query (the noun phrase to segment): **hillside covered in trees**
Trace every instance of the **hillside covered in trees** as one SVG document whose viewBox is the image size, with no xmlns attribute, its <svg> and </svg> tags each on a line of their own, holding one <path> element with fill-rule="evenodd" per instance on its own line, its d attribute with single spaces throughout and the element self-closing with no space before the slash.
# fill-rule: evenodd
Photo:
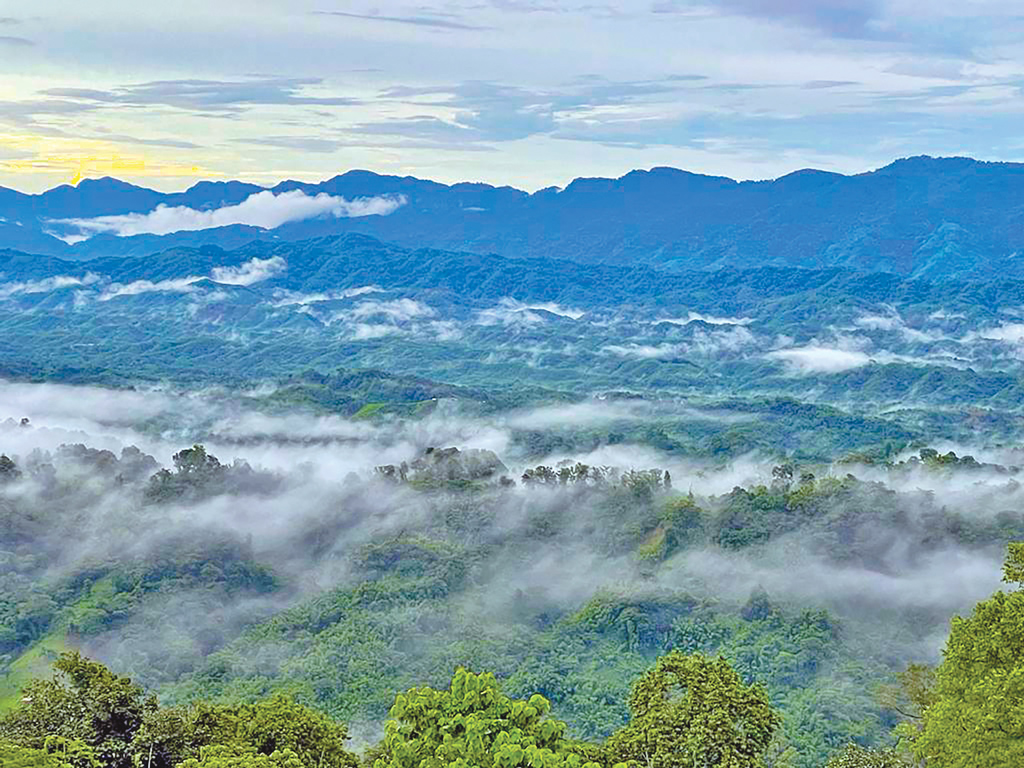
<svg viewBox="0 0 1024 768">
<path fill-rule="evenodd" d="M 395 696 L 382 739 L 359 756 L 346 749 L 348 728 L 282 694 L 244 704 L 213 704 L 201 701 L 177 707 L 162 707 L 136 684 L 75 653 L 63 653 L 55 663 L 56 679 L 30 682 L 17 706 L 0 719 L 0 759 L 3 765 L 50 768 L 127 768 L 143 764 L 165 768 L 302 768 L 313 765 L 334 768 L 418 768 L 425 765 L 471 765 L 491 767 L 580 768 L 697 765 L 732 767 L 792 765 L 793 751 L 779 735 L 783 720 L 762 685 L 745 683 L 723 655 L 716 658 L 673 650 L 660 658 L 634 682 L 628 700 L 629 720 L 601 743 L 569 738 L 567 725 L 552 715 L 550 701 L 538 693 L 517 701 L 504 694 L 492 673 L 479 675 L 458 667 L 448 688 L 414 687 Z M 1021 760 L 1024 737 L 1018 711 L 1024 634 L 1024 542 L 1010 544 L 1003 580 L 1017 587 L 978 603 L 970 617 L 956 620 L 937 669 L 912 665 L 878 695 L 880 702 L 898 716 L 895 746 L 871 750 L 852 743 L 833 753 L 826 768 L 898 768 L 902 766 L 1009 766 Z"/>
</svg>

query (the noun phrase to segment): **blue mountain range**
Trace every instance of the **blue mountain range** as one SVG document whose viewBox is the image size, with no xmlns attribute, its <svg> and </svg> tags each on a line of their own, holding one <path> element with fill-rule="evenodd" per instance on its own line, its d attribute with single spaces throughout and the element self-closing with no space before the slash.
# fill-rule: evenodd
<svg viewBox="0 0 1024 768">
<path fill-rule="evenodd" d="M 546 258 L 629 267 L 645 265 L 664 270 L 709 270 L 765 267 L 842 268 L 935 280 L 1024 275 L 1024 165 L 982 162 L 968 158 L 913 157 L 869 173 L 847 176 L 808 169 L 773 180 L 743 182 L 668 168 L 634 171 L 618 179 L 579 178 L 563 189 L 551 188 L 529 193 L 513 188 L 471 183 L 448 184 L 354 170 L 317 184 L 286 181 L 269 189 L 275 194 L 298 190 L 310 196 L 324 194 L 349 200 L 387 196 L 405 202 L 391 214 L 341 218 L 329 215 L 290 222 L 272 229 L 237 225 L 159 235 L 99 234 L 74 244 L 65 241 L 74 228 L 66 220 L 149 213 L 161 205 L 207 211 L 237 205 L 265 188 L 239 182 L 202 182 L 181 193 L 166 194 L 108 178 L 84 181 L 76 187 L 62 186 L 34 196 L 0 188 L 0 248 L 76 260 L 110 256 L 144 256 L 178 247 L 212 245 L 230 249 L 255 241 L 288 242 L 355 232 L 409 248 L 431 248 L 516 258 Z"/>
</svg>

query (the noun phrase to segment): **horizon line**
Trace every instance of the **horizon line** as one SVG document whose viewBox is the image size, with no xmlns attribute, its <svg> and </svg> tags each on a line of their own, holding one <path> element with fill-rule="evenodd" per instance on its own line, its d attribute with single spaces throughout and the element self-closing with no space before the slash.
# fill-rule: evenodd
<svg viewBox="0 0 1024 768">
<path fill-rule="evenodd" d="M 379 172 L 364 168 L 352 168 L 330 176 L 324 176 L 318 181 L 303 181 L 293 178 L 283 178 L 269 185 L 235 178 L 201 178 L 187 186 L 170 192 L 165 192 L 110 175 L 86 176 L 74 183 L 68 182 L 61 183 L 40 192 L 26 192 L 16 187 L 0 185 L 0 190 L 10 192 L 27 197 L 40 197 L 64 188 L 77 189 L 84 184 L 106 181 L 112 181 L 146 191 L 164 195 L 183 194 L 202 184 L 241 184 L 265 190 L 272 190 L 285 184 L 297 184 L 315 186 L 352 174 L 368 174 L 379 178 L 410 179 L 436 184 L 448 188 L 463 185 L 485 186 L 494 189 L 510 189 L 530 195 L 549 190 L 563 190 L 575 182 L 592 180 L 619 181 L 633 174 L 648 174 L 658 171 L 671 171 L 699 177 L 732 181 L 738 185 L 745 184 L 771 183 L 799 174 L 812 172 L 845 178 L 854 178 L 873 174 L 903 162 L 915 160 L 929 160 L 942 162 L 967 161 L 979 165 L 992 165 L 1012 167 L 1024 166 L 1024 161 L 986 160 L 967 155 L 939 155 L 917 154 L 896 157 L 887 163 L 856 173 L 845 173 L 807 166 L 773 177 L 741 179 L 712 173 L 693 171 L 671 165 L 656 165 L 631 169 L 619 176 L 574 176 L 565 186 L 551 185 L 535 189 L 531 191 L 511 184 L 496 184 L 481 181 L 465 180 L 448 183 L 425 177 Z"/>
</svg>

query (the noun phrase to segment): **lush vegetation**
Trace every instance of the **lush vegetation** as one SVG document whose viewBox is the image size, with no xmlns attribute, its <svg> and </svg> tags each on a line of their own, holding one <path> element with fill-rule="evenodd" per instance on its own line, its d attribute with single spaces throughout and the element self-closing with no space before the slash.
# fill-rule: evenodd
<svg viewBox="0 0 1024 768">
<path fill-rule="evenodd" d="M 155 237 L 58 248 L 67 257 L 106 247 L 103 257 L 77 261 L 0 250 L 0 730 L 3 765 L 63 768 L 292 768 L 424 766 L 759 765 L 781 768 L 1010 765 L 1020 761 L 1020 591 L 991 596 L 1007 542 L 1024 539 L 1021 281 L 1003 268 L 997 281 L 953 258 L 959 234 L 922 220 L 898 238 L 879 222 L 885 243 L 926 238 L 894 273 L 852 271 L 884 250 L 869 233 L 837 244 L 823 231 L 776 259 L 689 240 L 705 261 L 679 261 L 685 238 L 619 266 L 636 244 L 606 250 L 583 229 L 577 262 L 554 258 L 556 247 L 521 259 L 390 245 L 358 233 L 222 233 L 224 250 L 194 233 L 169 250 Z M 523 197 L 512 190 L 428 189 L 441 208 L 464 195 Z M 652 174 L 613 183 L 619 191 L 682 183 L 674 174 Z M 1018 546 L 1005 563 L 1008 584 L 1024 581 Z M 345 177 L 335 183 L 411 184 L 417 181 Z M 728 185 L 737 200 L 764 187 Z M 813 180 L 848 195 L 847 181 Z M 578 186 L 537 206 L 576 197 Z"/>
<path fill-rule="evenodd" d="M 375 768 L 419 768 L 423 766 L 457 766 L 566 768 L 711 766 L 749 768 L 792 765 L 794 754 L 779 731 L 782 719 L 762 686 L 745 684 L 727 660 L 674 650 L 662 656 L 634 683 L 629 699 L 630 720 L 601 743 L 567 739 L 567 724 L 551 716 L 549 701 L 539 693 L 518 701 L 504 694 L 492 674 L 479 675 L 458 667 L 448 688 L 414 687 L 394 697 L 382 740 L 367 750 L 362 762 Z M 25 688 L 20 704 L 0 719 L 0 758 L 3 766 L 42 766 L 58 768 L 132 768 L 143 763 L 161 768 L 356 768 L 360 758 L 346 750 L 347 728 L 283 695 L 231 705 L 201 702 L 163 709 L 136 684 L 73 652 L 56 659 L 54 680 L 35 680 Z M 979 603 L 970 619 L 955 619 L 942 662 L 934 672 L 911 666 L 890 695 L 889 705 L 902 721 L 895 729 L 898 746 L 873 750 L 851 742 L 828 758 L 827 768 L 866 768 L 1004 766 L 1019 763 L 1024 736 L 1019 679 L 1024 672 L 1024 601 L 1024 543 L 1014 543 L 1006 560 L 1004 579 L 1019 588 Z M 764 614 L 763 597 L 749 604 L 748 613 Z"/>
<path fill-rule="evenodd" d="M 117 454 L 78 445 L 6 460 L 2 498 L 4 566 L 0 607 L 7 707 L 14 707 L 8 727 L 20 749 L 88 746 L 104 761 L 124 752 L 160 708 L 131 686 L 117 695 L 138 702 L 132 733 L 90 740 L 25 707 L 18 690 L 69 646 L 95 653 L 160 696 L 172 724 L 198 718 L 210 706 L 220 718 L 258 719 L 247 702 L 291 702 L 350 724 L 366 744 L 401 689 L 443 685 L 455 667 L 494 671 L 503 690 L 560 719 L 558 737 L 619 750 L 597 761 L 637 760 L 665 712 L 629 693 L 632 680 L 698 692 L 702 684 L 733 691 L 722 706 L 750 706 L 757 716 L 737 730 L 746 741 L 728 747 L 713 741 L 718 728 L 698 707 L 711 694 L 673 701 L 674 711 L 704 735 L 668 750 L 708 750 L 746 760 L 767 750 L 773 765 L 816 768 L 848 742 L 883 748 L 908 706 L 893 706 L 879 691 L 944 626 L 957 602 L 901 608 L 858 587 L 854 595 L 799 589 L 809 574 L 846 573 L 869 582 L 893 567 L 909 569 L 951 556 L 985 558 L 1005 541 L 1024 537 L 1024 514 L 1010 509 L 980 518 L 925 494 L 799 462 L 775 465 L 765 482 L 714 495 L 692 493 L 689 478 L 661 470 L 584 465 L 533 465 L 514 473 L 489 450 L 429 449 L 413 461 L 334 484 L 219 460 L 200 444 L 176 452 L 167 470 L 136 448 Z M 892 485 L 964 475 L 994 483 L 985 493 L 1013 494 L 1019 468 L 924 449 L 906 460 L 850 459 L 844 469 L 883 474 Z M 166 765 L 189 759 L 212 765 L 250 759 L 288 766 L 301 749 L 267 751 L 233 731 L 222 741 L 185 740 L 193 746 L 159 747 Z M 64 655 L 64 683 L 28 693 L 29 703 L 52 708 L 111 673 Z M 545 750 L 543 761 L 593 761 L 591 752 L 553 746 L 550 735 L 516 740 L 515 750 Z M 288 515 L 287 533 L 267 537 L 259 517 L 246 522 L 230 510 L 237 504 Z M 79 552 L 67 542 L 81 529 L 99 530 L 103 539 Z M 405 510 L 398 528 L 372 522 L 395 507 Z M 324 497 L 296 516 L 293 493 Z M 790 579 L 770 563 L 779 555 L 799 571 Z M 590 577 L 594 562 L 613 564 L 614 573 Z M 375 761 L 408 759 L 375 752 Z M 977 619 L 999 623 L 1006 611 Z M 933 731 L 923 729 L 919 744 L 929 744 Z M 32 426 L 13 425 L 20 435 L 31 435 Z M 423 711 L 457 706 L 445 700 Z"/>
</svg>

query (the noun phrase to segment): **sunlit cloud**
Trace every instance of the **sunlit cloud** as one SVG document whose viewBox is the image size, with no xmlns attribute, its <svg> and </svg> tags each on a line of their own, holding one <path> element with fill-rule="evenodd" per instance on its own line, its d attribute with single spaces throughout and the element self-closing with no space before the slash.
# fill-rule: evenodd
<svg viewBox="0 0 1024 768">
<path fill-rule="evenodd" d="M 138 177 L 166 177 L 195 179 L 220 176 L 221 174 L 198 165 L 160 159 L 153 156 L 126 151 L 109 141 L 29 134 L 0 134 L 0 147 L 15 151 L 23 156 L 0 161 L 0 172 L 23 174 L 43 174 L 56 175 L 68 183 L 75 184 L 87 177 L 104 175 Z"/>
</svg>

